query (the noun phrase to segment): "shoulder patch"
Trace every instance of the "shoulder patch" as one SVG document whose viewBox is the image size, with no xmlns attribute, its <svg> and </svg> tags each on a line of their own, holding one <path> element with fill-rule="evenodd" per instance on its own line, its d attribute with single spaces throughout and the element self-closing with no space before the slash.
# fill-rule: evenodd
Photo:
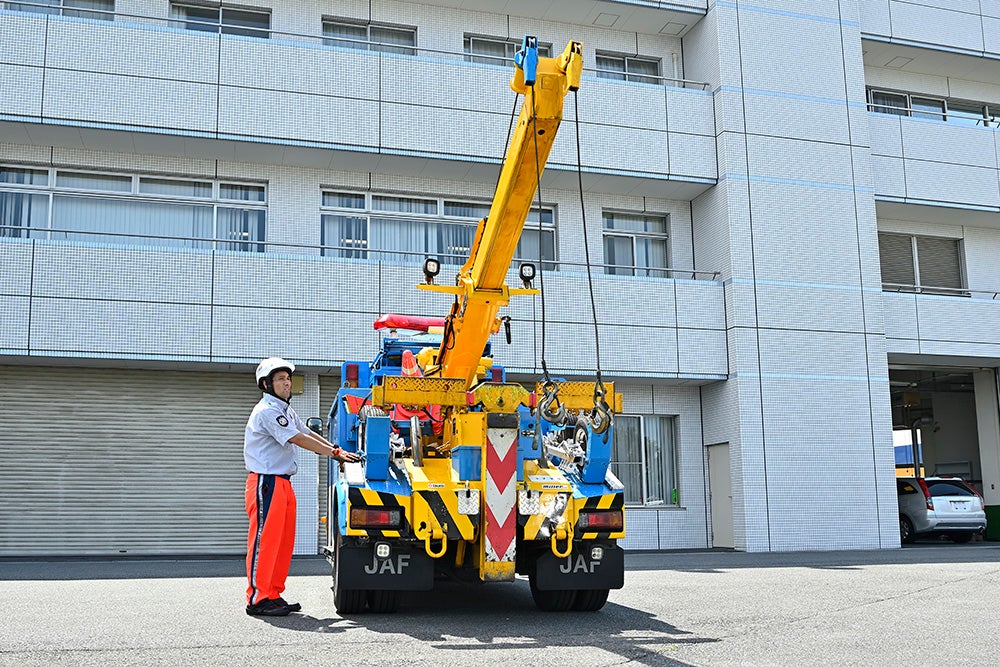
<svg viewBox="0 0 1000 667">
<path fill-rule="evenodd" d="M 283 415 L 278 415 L 276 419 L 277 423 L 281 426 L 284 427 L 288 425 L 288 419 Z"/>
</svg>

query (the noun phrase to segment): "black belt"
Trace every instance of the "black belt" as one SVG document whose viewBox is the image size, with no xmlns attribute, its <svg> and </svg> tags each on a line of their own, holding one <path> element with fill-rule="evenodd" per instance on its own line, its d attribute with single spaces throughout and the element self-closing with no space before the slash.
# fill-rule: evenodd
<svg viewBox="0 0 1000 667">
<path fill-rule="evenodd" d="M 286 480 L 290 480 L 292 475 L 290 474 L 277 474 L 259 473 L 255 473 L 255 474 L 268 476 L 278 477 L 282 478 Z"/>
</svg>

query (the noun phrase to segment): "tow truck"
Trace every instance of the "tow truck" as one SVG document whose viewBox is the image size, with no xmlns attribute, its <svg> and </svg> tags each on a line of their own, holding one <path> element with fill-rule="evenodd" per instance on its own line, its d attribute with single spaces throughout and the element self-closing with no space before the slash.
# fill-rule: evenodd
<svg viewBox="0 0 1000 667">
<path fill-rule="evenodd" d="M 443 318 L 383 314 L 373 326 L 388 332 L 374 361 L 345 361 L 341 368 L 342 385 L 329 412 L 329 436 L 338 446 L 363 454 L 362 462 L 331 465 L 326 555 L 332 566 L 334 603 L 339 614 L 394 612 L 404 591 L 430 591 L 439 577 L 474 583 L 511 582 L 526 575 L 536 607 L 548 611 L 597 611 L 605 605 L 610 591 L 624 585 L 624 552 L 616 541 L 624 537 L 624 487 L 610 469 L 615 414 L 622 411 L 622 397 L 609 382 L 564 381 L 546 376 L 529 388 L 507 380 L 505 369 L 493 362 L 489 337 L 510 321 L 498 314 L 513 296 L 536 295 L 534 265 L 522 264 L 518 272 L 524 287 L 509 287 L 505 281 L 562 117 L 564 98 L 581 85 L 582 44 L 573 40 L 557 58 L 539 57 L 536 37 L 526 35 L 516 55 L 510 87 L 524 100 L 506 153 L 488 216 L 479 222 L 470 252 L 453 285 L 435 284 L 441 260 L 429 257 L 424 263 L 424 289 L 454 296 L 450 313 Z"/>
</svg>

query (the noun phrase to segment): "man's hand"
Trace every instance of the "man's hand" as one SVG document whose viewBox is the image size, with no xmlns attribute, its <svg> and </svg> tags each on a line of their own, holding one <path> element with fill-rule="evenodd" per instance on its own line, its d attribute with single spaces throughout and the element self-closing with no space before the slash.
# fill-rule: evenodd
<svg viewBox="0 0 1000 667">
<path fill-rule="evenodd" d="M 358 453 L 346 451 L 339 447 L 332 447 L 332 458 L 341 462 L 356 462 L 360 461 L 362 457 Z"/>
</svg>

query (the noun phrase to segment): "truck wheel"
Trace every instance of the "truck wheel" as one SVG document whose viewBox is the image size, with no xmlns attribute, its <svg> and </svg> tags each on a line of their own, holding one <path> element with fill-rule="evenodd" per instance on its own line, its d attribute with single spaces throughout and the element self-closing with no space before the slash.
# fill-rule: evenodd
<svg viewBox="0 0 1000 667">
<path fill-rule="evenodd" d="M 592 612 L 601 609 L 605 604 L 609 595 L 609 589 L 598 589 L 596 590 L 584 590 L 578 591 L 573 607 L 574 611 L 583 611 Z"/>
<path fill-rule="evenodd" d="M 339 532 L 339 522 L 335 515 L 334 528 L 333 526 L 335 543 L 333 573 L 333 583 L 334 605 L 339 615 L 363 613 L 366 601 L 366 590 L 345 590 L 342 585 L 341 562 L 341 552 L 343 537 Z"/>
<path fill-rule="evenodd" d="M 540 590 L 536 585 L 535 575 L 531 575 L 529 579 L 532 597 L 537 607 L 543 611 L 567 611 L 572 608 L 577 598 L 577 591 L 573 590 Z"/>
<path fill-rule="evenodd" d="M 369 610 L 374 613 L 392 613 L 398 610 L 399 602 L 399 596 L 398 591 L 378 590 L 372 590 L 367 592 L 367 599 Z"/>
</svg>

